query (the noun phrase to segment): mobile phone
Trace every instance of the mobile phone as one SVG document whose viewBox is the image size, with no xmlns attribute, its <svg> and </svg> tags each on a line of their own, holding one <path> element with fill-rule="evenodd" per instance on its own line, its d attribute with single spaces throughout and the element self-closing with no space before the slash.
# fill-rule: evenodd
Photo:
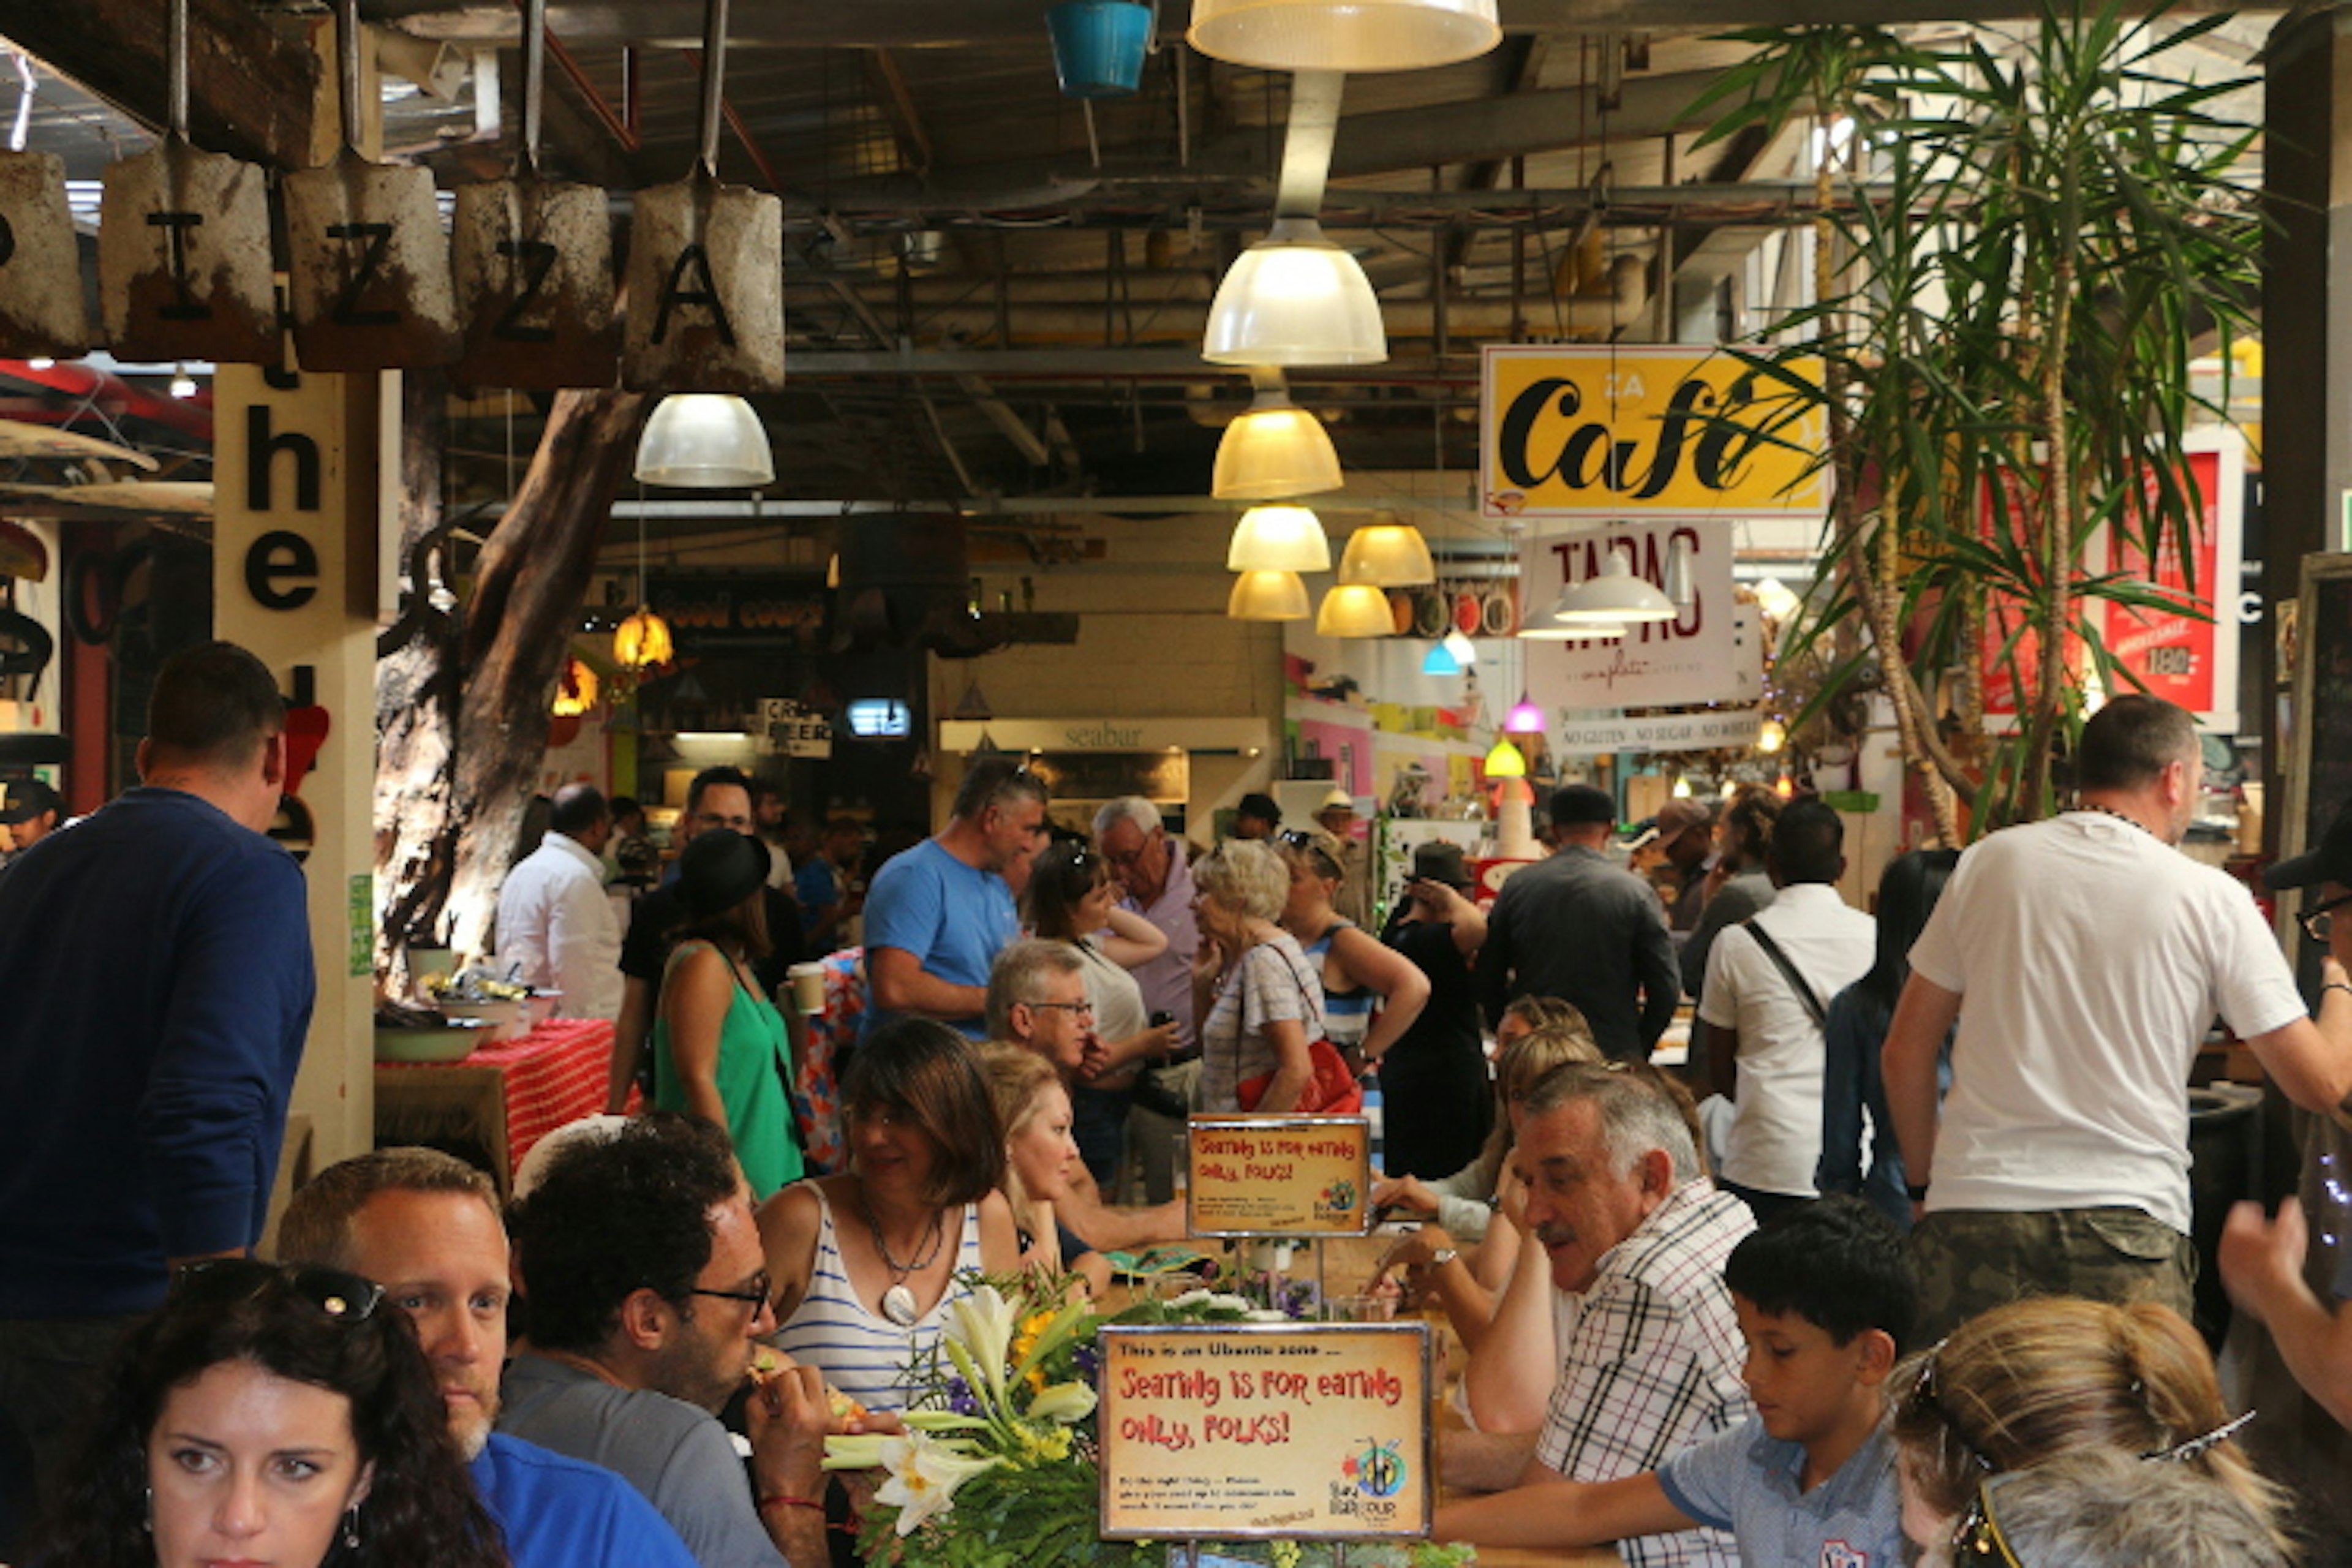
<svg viewBox="0 0 2352 1568">
<path fill-rule="evenodd" d="M 1156 1028 L 1172 1024 L 1175 1020 L 1172 1013 L 1162 1010 L 1150 1013 L 1148 1019 L 1149 1026 Z"/>
</svg>

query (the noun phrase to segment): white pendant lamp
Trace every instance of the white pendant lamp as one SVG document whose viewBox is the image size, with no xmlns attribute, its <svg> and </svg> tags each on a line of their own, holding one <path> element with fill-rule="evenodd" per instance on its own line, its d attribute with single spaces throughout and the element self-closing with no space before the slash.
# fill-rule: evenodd
<svg viewBox="0 0 2352 1568">
<path fill-rule="evenodd" d="M 1450 626 L 1440 641 L 1462 668 L 1468 669 L 1476 663 L 1477 656 L 1475 646 L 1458 626 Z"/>
<path fill-rule="evenodd" d="M 1339 571 L 1339 582 L 1385 587 L 1432 584 L 1437 580 L 1434 564 L 1426 542 L 1415 527 L 1397 523 L 1383 512 L 1378 521 L 1358 528 L 1346 543 Z"/>
<path fill-rule="evenodd" d="M 1252 407 L 1227 426 L 1218 444 L 1213 473 L 1212 495 L 1220 500 L 1270 500 L 1340 489 L 1344 480 L 1339 458 L 1328 432 L 1312 414 L 1295 405 L 1278 379 L 1270 377 L 1270 384 L 1259 386 Z"/>
<path fill-rule="evenodd" d="M 1571 584 L 1543 612 L 1526 617 L 1517 635 L 1526 640 L 1607 640 L 1623 637 L 1631 628 L 1624 621 L 1612 621 L 1561 619 L 1562 612 L 1575 608 L 1574 595 L 1579 586 Z"/>
<path fill-rule="evenodd" d="M 1492 49 L 1501 37 L 1495 0 L 1194 0 L 1188 41 L 1202 54 L 1233 63 L 1268 70 L 1368 72 L 1441 66 L 1472 58 Z"/>
<path fill-rule="evenodd" d="M 740 395 L 709 394 L 675 394 L 666 397 L 648 418 L 637 451 L 633 477 L 644 483 L 687 489 L 742 489 L 767 485 L 775 479 L 770 443 L 756 412 Z"/>
<path fill-rule="evenodd" d="M 1309 596 L 1304 584 L 1294 571 L 1249 571 L 1239 574 L 1230 593 L 1227 613 L 1229 618 L 1261 621 L 1283 621 L 1306 619 L 1311 612 Z"/>
<path fill-rule="evenodd" d="M 1316 629 L 1318 635 L 1333 637 L 1371 637 L 1391 636 L 1395 631 L 1394 616 L 1384 591 L 1367 584 L 1339 584 L 1327 591 L 1317 612 Z"/>
<path fill-rule="evenodd" d="M 1292 506 L 1260 506 L 1244 510 L 1231 537 L 1226 565 L 1232 571 L 1321 572 L 1330 570 L 1331 560 L 1327 537 L 1318 516 L 1307 508 Z"/>
<path fill-rule="evenodd" d="M 1286 367 L 1383 363 L 1389 356 L 1377 298 L 1355 257 L 1328 240 L 1313 217 L 1276 217 L 1266 238 L 1244 251 L 1224 275 L 1213 298 L 1204 338 L 1202 358 L 1212 363 Z"/>
<path fill-rule="evenodd" d="M 1673 602 L 1658 587 L 1633 574 L 1624 555 L 1612 551 L 1604 556 L 1598 571 L 1589 578 L 1564 590 L 1549 613 L 1551 619 L 1570 623 L 1624 625 L 1675 620 L 1678 613 Z"/>
</svg>

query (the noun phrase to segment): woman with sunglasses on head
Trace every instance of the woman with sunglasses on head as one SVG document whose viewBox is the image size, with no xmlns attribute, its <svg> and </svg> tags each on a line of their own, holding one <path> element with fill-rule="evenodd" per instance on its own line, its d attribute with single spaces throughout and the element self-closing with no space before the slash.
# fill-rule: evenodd
<svg viewBox="0 0 2352 1568">
<path fill-rule="evenodd" d="M 1295 1110 L 1316 1079 L 1312 1044 L 1325 1036 L 1322 989 L 1297 940 L 1277 923 L 1292 880 L 1285 859 L 1261 841 L 1234 838 L 1222 843 L 1192 867 L 1195 886 L 1194 914 L 1202 940 L 1193 964 L 1194 1006 L 1202 1049 L 1198 1108 L 1212 1113 Z"/>
<path fill-rule="evenodd" d="M 1336 854 L 1321 835 L 1286 831 L 1276 838 L 1291 879 L 1281 916 L 1281 926 L 1297 940 L 1322 989 L 1327 1037 L 1359 1077 L 1368 1074 L 1423 1013 L 1432 993 L 1429 978 L 1412 961 L 1339 915 L 1331 901 L 1343 875 Z"/>
<path fill-rule="evenodd" d="M 341 1271 L 225 1258 L 184 1269 L 163 1307 L 131 1331 L 120 1351 L 79 1455 L 52 1502 L 47 1527 L 26 1561 L 36 1568 L 203 1568 L 222 1563 L 267 1563 L 274 1568 L 505 1568 L 509 1558 L 450 1439 L 437 1381 L 405 1313 L 383 1308 L 381 1287 Z"/>
</svg>

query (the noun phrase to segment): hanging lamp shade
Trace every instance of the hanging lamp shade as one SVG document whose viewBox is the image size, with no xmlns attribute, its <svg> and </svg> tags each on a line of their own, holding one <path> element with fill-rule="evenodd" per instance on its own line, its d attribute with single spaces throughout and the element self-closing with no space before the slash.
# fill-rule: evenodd
<svg viewBox="0 0 2352 1568">
<path fill-rule="evenodd" d="M 551 713 L 557 717 L 580 717 L 591 712 L 596 706 L 599 690 L 598 681 L 593 670 L 575 657 L 568 659 L 559 675 L 557 687 L 551 703 Z"/>
<path fill-rule="evenodd" d="M 1283 621 L 1306 619 L 1313 608 L 1307 590 L 1297 572 L 1263 570 L 1243 572 L 1237 576 L 1229 598 L 1227 614 L 1230 618 L 1258 621 Z"/>
<path fill-rule="evenodd" d="M 1656 586 L 1633 575 L 1623 554 L 1612 552 L 1604 557 L 1599 570 L 1591 576 L 1565 589 L 1550 609 L 1550 618 L 1563 622 L 1633 624 L 1675 620 L 1678 613 L 1673 601 Z"/>
<path fill-rule="evenodd" d="M 1607 622 L 1586 619 L 1562 619 L 1563 611 L 1574 608 L 1578 585 L 1570 584 L 1542 612 L 1526 618 L 1516 635 L 1525 640 L 1602 640 L 1622 638 L 1631 628 L 1625 622 Z"/>
<path fill-rule="evenodd" d="M 638 447 L 633 476 L 641 482 L 684 489 L 744 489 L 770 484 L 775 477 L 770 443 L 756 412 L 739 395 L 714 394 L 675 394 L 664 398 L 647 421 Z"/>
<path fill-rule="evenodd" d="M 1505 732 L 1513 734 L 1542 732 L 1545 727 L 1543 709 L 1532 702 L 1524 689 L 1521 697 L 1507 712 L 1502 726 Z"/>
<path fill-rule="evenodd" d="M 638 669 L 668 664 L 676 655 L 671 631 L 666 621 L 645 605 L 624 621 L 614 632 L 614 651 L 615 661 L 625 668 Z"/>
<path fill-rule="evenodd" d="M 1437 574 L 1427 543 L 1416 528 L 1390 521 L 1379 521 L 1358 528 L 1345 545 L 1339 572 L 1340 582 L 1368 584 L 1382 587 L 1423 585 L 1435 583 Z"/>
<path fill-rule="evenodd" d="M 1389 355 L 1378 300 L 1358 260 L 1329 241 L 1312 217 L 1277 217 L 1265 239 L 1247 248 L 1224 274 L 1212 303 L 1202 356 L 1211 363 L 1285 367 L 1384 363 Z"/>
<path fill-rule="evenodd" d="M 1187 38 L 1200 53 L 1232 63 L 1267 70 L 1366 72 L 1425 68 L 1459 62 L 1486 53 L 1501 39 L 1496 0 L 1195 0 Z"/>
<path fill-rule="evenodd" d="M 1250 409 L 1231 422 L 1221 437 L 1213 464 L 1212 493 L 1215 499 L 1251 500 L 1278 500 L 1339 489 L 1344 482 L 1340 464 L 1328 434 L 1314 415 L 1293 405 L 1284 388 L 1260 389 Z"/>
<path fill-rule="evenodd" d="M 1487 778 L 1525 778 L 1527 772 L 1525 756 L 1509 738 L 1498 738 L 1484 761 L 1484 772 Z"/>
<path fill-rule="evenodd" d="M 1318 609 L 1315 629 L 1318 635 L 1334 637 L 1370 637 L 1391 636 L 1395 630 L 1395 620 L 1385 592 L 1367 584 L 1339 584 L 1327 591 Z"/>
<path fill-rule="evenodd" d="M 1444 677 L 1459 675 L 1464 668 L 1444 640 L 1432 642 L 1425 654 L 1421 668 L 1422 673 L 1428 676 Z"/>
<path fill-rule="evenodd" d="M 1293 506 L 1260 506 L 1246 510 L 1237 522 L 1230 541 L 1226 567 L 1233 571 L 1320 572 L 1330 569 L 1331 561 L 1328 540 L 1318 518 L 1308 509 Z"/>
<path fill-rule="evenodd" d="M 1458 626 L 1450 626 L 1442 639 L 1442 644 L 1453 657 L 1459 667 L 1465 669 L 1475 664 L 1477 657 L 1475 647 Z"/>
</svg>

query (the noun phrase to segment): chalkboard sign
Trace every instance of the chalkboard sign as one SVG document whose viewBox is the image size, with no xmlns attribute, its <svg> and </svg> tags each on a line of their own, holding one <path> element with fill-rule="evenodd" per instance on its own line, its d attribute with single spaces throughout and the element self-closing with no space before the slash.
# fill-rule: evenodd
<svg viewBox="0 0 2352 1568">
<path fill-rule="evenodd" d="M 2282 826 L 2282 854 L 2292 857 L 2316 844 L 2339 810 L 2352 805 L 2352 554 L 2306 555 L 2294 626 L 2292 671 L 2294 693 L 2288 740 L 2290 801 Z M 2294 896 L 2281 899 L 2283 918 L 2297 907 Z"/>
</svg>

